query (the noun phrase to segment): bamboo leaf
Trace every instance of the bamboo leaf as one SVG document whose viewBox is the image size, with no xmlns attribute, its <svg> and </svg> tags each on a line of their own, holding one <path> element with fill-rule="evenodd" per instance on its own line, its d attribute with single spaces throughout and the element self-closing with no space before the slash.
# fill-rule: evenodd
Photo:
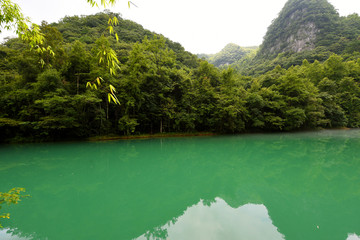
<svg viewBox="0 0 360 240">
<path fill-rule="evenodd" d="M 120 102 L 114 93 L 113 96 L 115 98 L 116 102 L 115 103 L 120 105 Z"/>
<path fill-rule="evenodd" d="M 40 59 L 40 63 L 43 68 L 45 64 L 45 63 L 43 59 Z"/>
<path fill-rule="evenodd" d="M 114 25 L 118 25 L 119 23 L 118 19 L 115 17 L 114 16 L 113 21 Z"/>
<path fill-rule="evenodd" d="M 111 97 L 115 104 L 116 102 L 117 104 L 117 102 L 113 95 L 111 93 L 110 95 Z"/>
<path fill-rule="evenodd" d="M 114 86 L 110 84 L 109 86 L 112 93 L 115 92 L 116 94 L 116 90 Z"/>
</svg>

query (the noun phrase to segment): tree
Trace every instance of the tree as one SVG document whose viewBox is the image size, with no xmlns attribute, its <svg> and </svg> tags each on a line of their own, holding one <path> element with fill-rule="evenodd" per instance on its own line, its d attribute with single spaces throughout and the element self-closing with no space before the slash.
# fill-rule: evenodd
<svg viewBox="0 0 360 240">
<path fill-rule="evenodd" d="M 342 78 L 346 73 L 345 71 L 346 71 L 345 65 L 342 57 L 335 54 L 333 54 L 325 61 L 324 66 L 324 70 L 326 77 L 337 82 L 341 80 Z"/>
<path fill-rule="evenodd" d="M 10 0 L 0 0 L 0 33 L 2 28 L 7 30 L 14 29 L 19 35 L 23 40 L 28 40 L 31 47 L 38 47 L 44 42 L 44 37 L 40 30 L 39 26 L 31 22 L 28 18 L 24 16 L 18 4 L 15 3 Z M 89 4 L 93 7 L 97 7 L 102 6 L 105 8 L 109 6 L 114 6 L 117 2 L 117 0 L 101 0 L 100 3 L 96 0 L 86 0 L 88 4 Z M 109 30 L 111 30 L 111 25 L 112 27 L 114 22 L 109 21 Z M 129 8 L 131 4 L 137 6 L 130 1 L 128 1 Z"/>
<path fill-rule="evenodd" d="M 129 76 L 127 91 L 126 109 L 125 116 L 132 112 L 130 108 L 144 113 L 140 121 L 145 125 L 149 126 L 152 132 L 153 126 L 157 126 L 160 132 L 163 131 L 165 122 L 169 126 L 169 123 L 174 117 L 174 112 L 176 107 L 174 99 L 171 96 L 177 84 L 174 80 L 178 78 L 178 72 L 176 68 L 176 54 L 166 46 L 164 38 L 155 36 L 151 39 L 145 38 L 142 43 L 138 43 L 134 45 L 129 57 L 126 68 Z M 133 104 L 134 100 L 137 104 Z"/>
<path fill-rule="evenodd" d="M 56 27 L 50 26 L 47 22 L 43 21 L 40 27 L 41 32 L 44 34 L 44 45 L 48 46 L 51 50 L 52 51 L 48 51 L 40 52 L 39 55 L 39 62 L 44 66 L 57 68 L 58 70 L 63 66 L 66 59 L 64 47 L 63 49 L 63 39 L 62 35 Z"/>
<path fill-rule="evenodd" d="M 217 104 L 213 114 L 214 122 L 217 131 L 222 132 L 229 132 L 231 133 L 244 131 L 248 113 L 245 106 L 246 92 L 236 79 L 232 68 L 222 71 L 222 82 L 216 95 Z"/>
<path fill-rule="evenodd" d="M 30 22 L 29 18 L 25 18 L 20 9 L 19 5 L 9 0 L 0 0 L 0 33 L 2 28 L 9 29 L 15 29 L 18 34 L 23 40 L 27 41 L 31 48 L 35 50 L 42 55 L 45 55 L 45 62 L 42 57 L 39 62 L 44 66 L 45 64 L 50 62 L 49 55 L 55 56 L 55 54 L 50 44 L 46 44 L 44 33 L 40 31 L 40 26 Z M 111 75 L 115 74 L 119 67 L 119 61 L 113 49 L 108 44 L 104 44 L 98 51 L 97 55 L 100 64 L 103 62 L 109 70 Z M 102 6 L 104 7 L 116 5 L 117 0 L 101 0 L 100 3 L 95 0 L 85 0 L 93 7 L 97 7 Z M 118 42 L 118 34 L 114 32 L 114 28 L 118 23 L 118 18 L 109 16 L 108 25 L 108 30 L 110 35 L 114 34 Z M 118 105 L 119 103 L 115 94 L 116 92 L 115 88 L 109 83 L 109 88 L 108 99 L 110 103 L 112 101 Z M 100 76 L 95 81 L 86 83 L 87 85 L 93 88 L 97 88 L 97 85 L 101 85 Z M 128 4 L 129 8 L 133 3 L 129 0 Z M 48 39 L 54 34 L 49 34 Z"/>
<path fill-rule="evenodd" d="M 114 50 L 110 46 L 109 40 L 105 36 L 101 36 L 95 43 L 93 50 L 98 58 L 98 66 L 104 70 L 109 70 L 110 77 L 116 74 L 119 69 L 120 69 L 119 65 L 119 61 Z M 105 82 L 107 90 L 107 94 L 109 103 L 113 102 L 116 104 L 121 104 L 116 95 L 116 90 L 114 86 L 108 81 L 104 81 L 104 80 L 102 76 L 97 76 L 95 81 L 91 81 L 87 82 L 86 86 L 97 90 L 103 82 Z"/>
<path fill-rule="evenodd" d="M 0 33 L 2 28 L 7 30 L 14 29 L 21 39 L 27 41 L 31 48 L 39 52 L 43 52 L 52 49 L 48 48 L 47 49 L 43 46 L 44 40 L 44 35 L 40 31 L 40 27 L 29 20 L 29 18 L 24 17 L 23 13 L 22 13 L 18 4 L 14 3 L 10 0 L 0 0 Z"/>
<path fill-rule="evenodd" d="M 70 84 L 69 88 L 71 93 L 76 93 L 77 94 L 81 93 L 85 91 L 85 87 L 86 81 L 83 80 L 89 78 L 90 68 L 90 56 L 89 52 L 85 48 L 85 44 L 81 43 L 81 42 L 77 40 L 72 43 L 68 58 L 68 63 L 66 64 L 65 75 L 67 80 Z"/>
<path fill-rule="evenodd" d="M 196 130 L 202 131 L 206 129 L 209 130 L 209 129 L 213 130 L 215 129 L 213 116 L 216 106 L 217 102 L 216 87 L 218 87 L 220 83 L 220 74 L 218 70 L 211 64 L 205 61 L 201 61 L 199 67 L 194 70 L 192 74 L 194 89 L 194 98 L 192 104 L 194 108 L 196 116 L 195 119 Z"/>
<path fill-rule="evenodd" d="M 360 127 L 360 84 L 350 77 L 344 77 L 339 83 L 338 88 L 339 86 L 339 90 L 337 96 L 340 105 L 345 111 L 347 115 L 348 121 L 348 126 L 353 128 L 357 128 Z"/>
</svg>

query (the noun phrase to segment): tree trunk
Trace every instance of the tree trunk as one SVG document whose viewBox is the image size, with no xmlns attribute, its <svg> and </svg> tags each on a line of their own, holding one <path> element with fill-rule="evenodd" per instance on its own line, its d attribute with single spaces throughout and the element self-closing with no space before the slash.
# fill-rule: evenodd
<svg viewBox="0 0 360 240">
<path fill-rule="evenodd" d="M 103 123 L 102 119 L 102 115 L 101 112 L 102 108 L 101 107 L 101 103 L 99 103 L 100 109 L 100 122 L 99 135 L 101 135 L 102 121 Z"/>
<path fill-rule="evenodd" d="M 162 133 L 162 130 L 163 126 L 162 128 L 163 123 L 161 118 L 160 125 L 160 133 Z"/>
<path fill-rule="evenodd" d="M 77 96 L 79 93 L 79 73 L 77 76 Z"/>
<path fill-rule="evenodd" d="M 108 114 L 109 116 L 109 105 L 108 101 L 106 101 L 107 105 L 106 103 L 106 117 L 107 121 L 109 118 Z"/>
</svg>

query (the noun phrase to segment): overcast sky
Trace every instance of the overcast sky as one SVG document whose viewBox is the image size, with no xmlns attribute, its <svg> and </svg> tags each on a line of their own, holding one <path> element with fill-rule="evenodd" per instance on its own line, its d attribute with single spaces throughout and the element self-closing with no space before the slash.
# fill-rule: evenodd
<svg viewBox="0 0 360 240">
<path fill-rule="evenodd" d="M 275 19 L 287 0 L 132 0 L 139 8 L 133 7 L 128 9 L 126 0 L 118 0 L 117 6 L 110 8 L 111 11 L 121 13 L 124 18 L 132 20 L 140 24 L 145 28 L 165 36 L 183 45 L 187 51 L 194 53 L 215 53 L 219 51 L 228 43 L 235 43 L 241 46 L 249 46 L 260 45 L 268 27 L 273 19 Z M 82 15 L 92 14 L 103 10 L 104 9 L 92 8 L 87 4 L 86 0 L 12 0 L 20 5 L 24 14 L 29 17 L 33 22 L 40 23 L 43 19 L 50 23 L 57 21 L 65 16 Z M 355 12 L 360 14 L 360 0 L 327 0 L 332 3 L 342 16 L 350 14 Z M 10 34 L 3 32 L 0 37 L 2 38 Z"/>
</svg>

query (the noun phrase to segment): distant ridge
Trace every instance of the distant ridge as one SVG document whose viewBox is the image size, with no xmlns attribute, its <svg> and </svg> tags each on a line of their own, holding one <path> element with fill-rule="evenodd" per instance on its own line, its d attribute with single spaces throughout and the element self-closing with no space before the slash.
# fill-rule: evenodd
<svg viewBox="0 0 360 240">
<path fill-rule="evenodd" d="M 252 53 L 259 47 L 241 47 L 238 45 L 233 43 L 229 43 L 219 52 L 215 54 L 198 54 L 198 57 L 206 60 L 217 67 L 221 67 L 225 66 L 230 65 L 242 59 L 251 53 Z"/>
</svg>

